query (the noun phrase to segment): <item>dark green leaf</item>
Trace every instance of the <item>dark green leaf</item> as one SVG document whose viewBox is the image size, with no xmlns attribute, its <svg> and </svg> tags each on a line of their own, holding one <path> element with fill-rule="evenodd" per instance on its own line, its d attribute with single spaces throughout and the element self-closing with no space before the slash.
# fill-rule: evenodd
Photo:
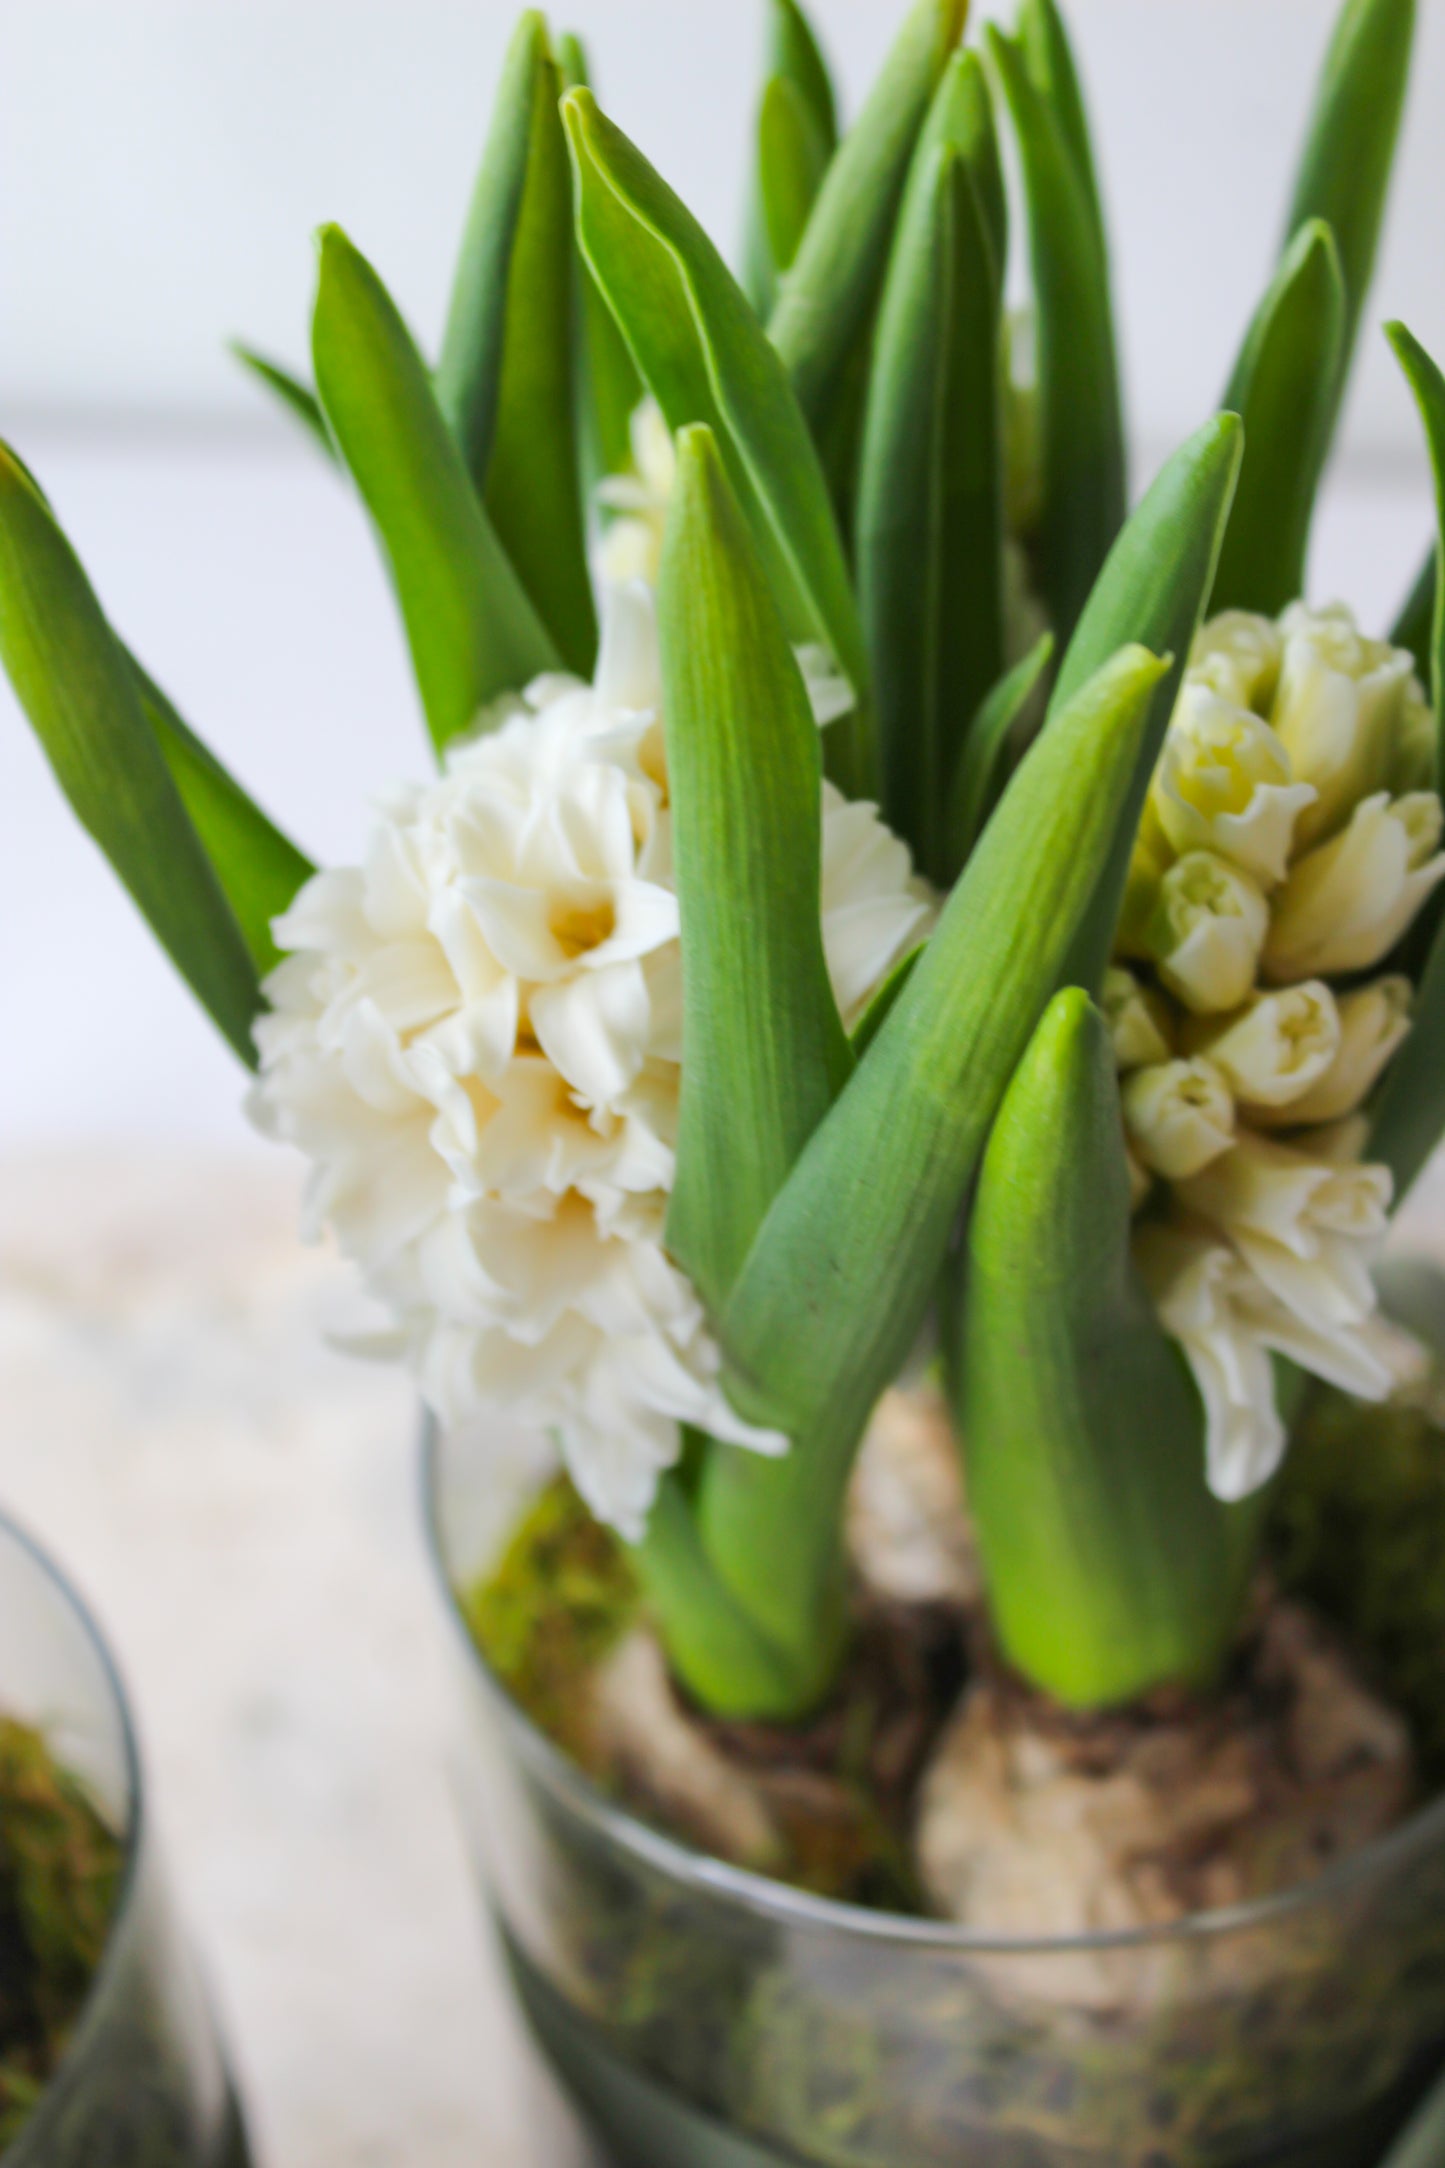
<svg viewBox="0 0 1445 2168">
<path fill-rule="evenodd" d="M 1408 80 L 1415 28 L 1416 0 L 1345 0 L 1319 81 L 1286 226 L 1286 242 L 1307 222 L 1318 218 L 1332 228 L 1345 284 L 1346 314 L 1340 384 L 1342 395 L 1366 297 L 1371 283 Z"/>
<path fill-rule="evenodd" d="M 948 789 L 969 724 L 1004 662 L 1003 558 L 1004 516 L 1000 275 L 981 201 L 965 156 L 929 119 L 905 197 L 879 319 L 865 425 L 857 535 L 858 577 L 865 629 L 874 666 L 887 820 L 910 844 L 923 871 L 936 881 L 946 880 Z M 979 70 L 971 53 L 952 62 L 935 106 L 946 104 L 955 81 Z"/>
<path fill-rule="evenodd" d="M 303 427 L 329 459 L 336 461 L 337 456 L 320 403 L 311 389 L 291 372 L 239 341 L 231 341 L 230 349 L 236 359 L 268 389 Z"/>
<path fill-rule="evenodd" d="M 949 793 L 948 822 L 953 879 L 968 859 L 1005 785 L 1011 735 L 1037 692 L 1054 652 L 1053 636 L 1045 632 L 1031 650 L 987 693 L 965 737 Z"/>
<path fill-rule="evenodd" d="M 850 1034 L 850 1045 L 855 1061 L 861 1061 L 904 988 L 926 945 L 920 943 L 905 954 L 889 973 L 877 990 Z"/>
<path fill-rule="evenodd" d="M 530 11 L 522 17 L 509 51 L 463 242 L 434 388 L 500 541 L 567 667 L 589 677 L 595 660 L 597 631 L 586 553 L 584 512 L 579 487 L 573 323 L 575 262 L 569 165 L 558 106 L 562 85 L 542 14 Z"/>
<path fill-rule="evenodd" d="M 268 818 L 183 720 L 159 687 L 132 657 L 131 664 L 145 714 L 187 811 L 239 925 L 257 971 L 264 977 L 281 959 L 271 932 L 271 922 L 289 907 L 299 889 L 315 870 L 310 861 Z"/>
<path fill-rule="evenodd" d="M 794 1450 L 778 1462 L 745 1453 L 714 1454 L 704 1474 L 701 1507 L 704 1539 L 718 1569 L 765 1630 L 787 1648 L 807 1648 L 838 1597 L 838 1527 L 849 1468 L 874 1401 L 907 1356 L 933 1294 L 960 1204 L 1003 1092 L 1051 992 L 1107 856 L 1137 758 L 1150 698 L 1165 666 L 1135 647 L 1105 667 L 1024 758 L 914 970 L 857 1069 L 808 1143 L 768 1212 L 719 1325 L 730 1389 L 744 1414 L 787 1432 Z"/>
<path fill-rule="evenodd" d="M 579 225 L 584 252 L 622 328 L 642 374 L 673 430 L 700 421 L 712 429 L 756 537 L 793 639 L 824 644 L 858 695 L 854 712 L 828 730 L 826 752 L 835 780 L 853 795 L 867 795 L 875 760 L 867 656 L 843 551 L 819 460 L 781 364 L 735 282 L 701 228 L 621 132 L 605 119 L 587 90 L 576 90 L 563 103 L 578 181 Z"/>
<path fill-rule="evenodd" d="M 626 474 L 634 464 L 630 422 L 644 395 L 644 387 L 611 310 L 579 251 L 580 317 L 580 373 L 579 398 L 584 472 L 590 489 L 607 476 Z M 563 37 L 559 51 L 564 88 L 588 87 L 591 79 L 586 53 L 579 39 L 571 34 Z"/>
<path fill-rule="evenodd" d="M 878 298 L 898 207 L 914 145 L 947 60 L 962 35 L 967 0 L 917 0 L 862 112 L 833 159 L 768 329 L 815 436 L 822 436 L 849 357 L 864 334 Z"/>
<path fill-rule="evenodd" d="M 1115 1066 L 1107 1026 L 1086 995 L 1072 987 L 1056 995 L 1010 1085 L 983 1158 L 969 1222 L 961 1349 L 954 1387 L 959 1434 L 966 1442 L 968 1496 L 989 1589 L 991 1618 L 1007 1658 L 1034 1684 L 1067 1705 L 1093 1707 L 1126 1701 L 1158 1685 L 1209 1685 L 1233 1637 L 1244 1584 L 1229 1531 L 1229 1512 L 1206 1489 L 1202 1407 L 1177 1348 L 1163 1333 L 1132 1265 L 1130 1192 Z"/>
<path fill-rule="evenodd" d="M 438 750 L 474 725 L 483 705 L 558 664 L 554 649 L 474 493 L 460 451 L 436 401 L 425 367 L 394 304 L 372 268 L 336 226 L 322 229 L 313 343 L 317 387 L 332 432 L 376 526 L 398 595 L 427 721 Z"/>
<path fill-rule="evenodd" d="M 824 960 L 819 903 L 821 862 L 819 734 L 787 633 L 710 431 L 692 426 L 680 435 L 677 494 L 663 559 L 658 606 L 684 980 L 683 1079 L 675 1181 L 667 1221 L 668 1245 L 711 1306 L 720 1308 L 772 1198 L 853 1067 Z"/>
<path fill-rule="evenodd" d="M 22 466 L 0 447 L 0 658 L 74 812 L 109 860 L 173 961 L 238 1055 L 254 1066 L 251 1024 L 262 1003 L 258 977 L 240 930 L 146 719 L 129 659 L 112 633 L 76 557 Z"/>
<path fill-rule="evenodd" d="M 745 242 L 746 292 L 759 316 L 765 319 L 775 303 L 779 276 L 792 263 L 811 206 L 837 143 L 836 107 L 830 76 L 811 28 L 797 0 L 770 0 L 764 90 L 759 111 Z"/>
<path fill-rule="evenodd" d="M 1422 681 L 1439 703 L 1441 689 L 1445 687 L 1445 556 L 1438 539 L 1445 536 L 1445 374 L 1403 323 L 1395 322 L 1386 327 L 1391 344 L 1409 382 L 1424 424 L 1434 486 L 1437 528 L 1433 614 L 1428 651 L 1428 666 L 1421 671 Z M 1437 745 L 1436 776 L 1445 775 L 1445 749 Z M 1437 731 L 1445 728 L 1445 712 L 1437 714 Z"/>
<path fill-rule="evenodd" d="M 1037 531 L 1041 578 L 1050 619 L 1061 640 L 1071 633 L 1126 513 L 1127 493 L 1122 408 L 1106 265 L 1094 219 L 1060 112 L 1039 93 L 1017 44 L 989 26 L 989 47 L 1009 104 L 1019 148 L 1028 208 L 1038 356 L 1038 386 L 1043 478 Z"/>
<path fill-rule="evenodd" d="M 1317 219 L 1303 226 L 1293 240 L 1251 324 L 1222 403 L 1244 421 L 1244 457 L 1210 604 L 1210 612 L 1238 608 L 1273 616 L 1302 595 L 1313 510 L 1337 406 L 1343 366 L 1346 301 L 1338 255 L 1330 229 Z"/>
<path fill-rule="evenodd" d="M 1017 20 L 1017 37 L 1030 78 L 1054 114 L 1069 149 L 1081 194 L 1097 239 L 1100 254 L 1107 266 L 1107 233 L 1089 123 L 1076 63 L 1062 18 L 1054 0 L 1023 0 Z"/>
<path fill-rule="evenodd" d="M 1095 586 L 1063 660 L 1050 705 L 1050 719 L 1061 713 L 1104 662 L 1127 640 L 1173 656 L 1173 667 L 1155 694 L 1133 784 L 1122 805 L 1113 852 L 1067 975 L 1091 991 L 1098 989 L 1110 955 L 1129 863 L 1149 784 L 1214 576 L 1242 453 L 1242 428 L 1236 416 L 1219 414 L 1173 454 L 1120 535 Z"/>
<path fill-rule="evenodd" d="M 1438 550 L 1432 545 L 1389 635 L 1392 644 L 1408 649 L 1415 659 L 1417 670 L 1428 697 L 1438 706 L 1445 693 L 1445 689 L 1432 682 L 1432 650 L 1440 575 Z"/>
</svg>

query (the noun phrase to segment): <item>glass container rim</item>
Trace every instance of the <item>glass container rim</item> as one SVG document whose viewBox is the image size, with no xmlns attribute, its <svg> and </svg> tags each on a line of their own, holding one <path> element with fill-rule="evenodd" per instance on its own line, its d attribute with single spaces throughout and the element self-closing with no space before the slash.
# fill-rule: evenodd
<svg viewBox="0 0 1445 2168">
<path fill-rule="evenodd" d="M 110 1645 L 91 1607 L 52 1553 L 6 1510 L 0 1508 L 0 1545 L 7 1541 L 48 1582 L 77 1625 L 94 1658 L 119 1731 L 124 1789 L 121 1870 L 102 1951 L 87 1985 L 61 2058 L 43 2087 L 34 2111 L 11 2144 L 0 2148 L 0 2168 L 41 2157 L 45 2133 L 81 2065 L 92 2022 L 115 1967 L 138 1881 L 143 1832 L 149 1818 L 138 1739 L 128 1693 Z"/>
<path fill-rule="evenodd" d="M 729 1902 L 784 1929 L 806 1927 L 868 1940 L 973 1957 L 1040 1957 L 1154 1949 L 1268 1928 L 1336 1902 L 1348 1892 L 1445 1842 L 1445 1794 L 1427 1802 L 1393 1829 L 1346 1854 L 1309 1881 L 1263 1898 L 1202 1911 L 1159 1925 L 1054 1936 L 1010 1937 L 979 1933 L 953 1923 L 874 1910 L 803 1890 L 714 1857 L 643 1822 L 609 1797 L 540 1730 L 493 1671 L 471 1634 L 458 1590 L 448 1568 L 442 1529 L 442 1427 L 428 1411 L 421 1432 L 422 1510 L 427 1548 L 444 1590 L 446 1607 L 474 1670 L 499 1708 L 527 1764 L 555 1797 L 619 1848 L 675 1882 Z"/>
</svg>

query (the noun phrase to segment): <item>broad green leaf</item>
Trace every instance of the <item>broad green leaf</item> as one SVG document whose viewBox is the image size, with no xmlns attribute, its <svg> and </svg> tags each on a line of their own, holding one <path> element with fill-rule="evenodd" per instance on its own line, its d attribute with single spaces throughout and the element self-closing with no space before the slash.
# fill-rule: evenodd
<svg viewBox="0 0 1445 2168">
<path fill-rule="evenodd" d="M 1417 403 L 1426 434 L 1434 486 L 1437 526 L 1437 545 L 1434 556 L 1435 585 L 1427 667 L 1421 671 L 1422 681 L 1439 704 L 1445 684 L 1445 553 L 1440 549 L 1438 537 L 1445 536 L 1445 374 L 1403 323 L 1393 322 L 1385 330 Z M 1445 747 L 1437 747 L 1437 777 L 1445 773 Z M 1437 730 L 1445 731 L 1445 712 L 1437 713 Z"/>
<path fill-rule="evenodd" d="M 921 942 L 900 959 L 877 989 L 850 1034 L 850 1046 L 856 1063 L 863 1058 L 900 995 L 927 944 Z"/>
<path fill-rule="evenodd" d="M 69 544 L 21 465 L 0 447 L 0 660 L 75 813 L 109 860 L 167 952 L 237 1054 L 254 1067 L 251 1024 L 262 1003 L 257 974 L 237 923 L 147 722 L 129 659 L 112 632 Z"/>
<path fill-rule="evenodd" d="M 569 164 L 558 107 L 562 84 L 542 14 L 529 10 L 512 39 L 464 236 L 435 384 L 438 401 L 455 433 L 500 541 L 567 667 L 589 677 L 596 658 L 597 629 L 586 551 L 584 510 L 579 487 L 573 322 L 575 261 Z"/>
<path fill-rule="evenodd" d="M 792 262 L 809 212 L 838 139 L 835 97 L 830 76 L 810 24 L 796 0 L 770 0 L 764 88 L 758 116 L 755 156 L 745 230 L 745 289 L 759 316 L 765 319 L 775 303 L 779 276 Z"/>
<path fill-rule="evenodd" d="M 822 437 L 851 352 L 863 336 L 877 302 L 899 204 L 914 145 L 948 58 L 962 36 L 968 0 L 916 0 L 863 111 L 834 156 L 768 328 L 814 435 Z"/>
<path fill-rule="evenodd" d="M 1048 1000 L 1106 859 L 1136 763 L 1150 699 L 1167 666 L 1133 647 L 1107 665 L 1025 756 L 897 1002 L 773 1202 L 718 1325 L 730 1391 L 744 1414 L 788 1433 L 794 1450 L 779 1462 L 744 1453 L 715 1453 L 703 1474 L 700 1507 L 705 1542 L 720 1572 L 766 1631 L 788 1648 L 805 1648 L 838 1597 L 838 1523 L 849 1467 L 872 1407 L 912 1346 L 936 1285 L 960 1203 L 1007 1083 Z"/>
<path fill-rule="evenodd" d="M 1089 123 L 1076 63 L 1064 22 L 1054 0 L 1024 0 L 1017 19 L 1016 34 L 1031 80 L 1053 111 L 1067 143 L 1079 185 L 1105 264 L 1108 258 L 1106 226 Z"/>
<path fill-rule="evenodd" d="M 1083 991 L 1070 987 L 1054 997 L 1008 1089 L 984 1154 L 968 1225 L 960 1359 L 953 1385 L 960 1436 L 966 1441 L 967 1490 L 990 1596 L 990 1616 L 1007 1658 L 1034 1684 L 1071 1707 L 1124 1702 L 1159 1685 L 1208 1685 L 1233 1637 L 1243 1590 L 1228 1514 L 1206 1488 L 1202 1406 L 1177 1348 L 1164 1335 L 1131 1260 L 1131 1206 L 1118 1087 L 1107 1025 Z"/>
<path fill-rule="evenodd" d="M 659 592 L 659 624 L 684 986 L 683 1060 L 676 1177 L 667 1219 L 668 1245 L 711 1307 L 721 1307 L 772 1198 L 854 1066 L 828 978 L 821 935 L 820 745 L 809 699 L 761 562 L 710 431 L 695 425 L 679 435 L 677 492 L 664 552 Z"/>
<path fill-rule="evenodd" d="M 614 316 L 579 250 L 580 320 L 579 394 L 582 465 L 589 489 L 608 476 L 626 474 L 633 465 L 631 422 L 645 390 Z M 559 55 L 564 89 L 588 86 L 591 78 L 585 47 L 575 35 L 566 34 L 560 42 Z"/>
<path fill-rule="evenodd" d="M 1049 719 L 1059 716 L 1106 659 L 1128 641 L 1173 655 L 1173 667 L 1155 693 L 1133 783 L 1122 804 L 1114 848 L 1070 965 L 1068 977 L 1092 991 L 1098 988 L 1111 951 L 1129 863 L 1146 796 L 1197 629 L 1212 587 L 1241 457 L 1242 431 L 1238 418 L 1224 413 L 1211 419 L 1172 456 L 1121 533 L 1096 584 L 1062 662 L 1050 705 Z"/>
<path fill-rule="evenodd" d="M 1343 366 L 1346 298 L 1338 255 L 1330 229 L 1317 219 L 1303 226 L 1290 244 L 1250 326 L 1221 405 L 1244 421 L 1244 457 L 1209 608 L 1211 612 L 1237 608 L 1274 616 L 1303 594 L 1312 514 L 1337 406 Z"/>
<path fill-rule="evenodd" d="M 239 925 L 257 972 L 264 976 L 282 959 L 271 932 L 271 922 L 288 908 L 301 886 L 315 870 L 310 861 L 267 817 L 208 748 L 186 725 L 168 698 L 132 656 L 131 665 L 144 711 L 193 825 Z"/>
<path fill-rule="evenodd" d="M 1070 635 L 1126 514 L 1127 492 L 1123 419 L 1106 261 L 1061 115 L 1043 96 L 1029 74 L 1020 47 L 990 25 L 987 42 L 1012 115 L 1027 198 L 1038 357 L 1038 386 L 1043 478 L 1037 531 L 1041 579 L 1050 619 L 1061 639 Z"/>
<path fill-rule="evenodd" d="M 1415 659 L 1418 674 L 1430 698 L 1438 705 L 1445 693 L 1445 689 L 1432 681 L 1432 650 L 1440 579 L 1439 554 L 1433 544 L 1389 635 L 1393 644 L 1407 649 Z"/>
<path fill-rule="evenodd" d="M 482 706 L 558 664 L 558 657 L 471 486 L 459 447 L 439 408 L 421 357 L 378 275 L 336 226 L 322 229 L 313 343 L 317 387 L 331 430 L 376 527 L 400 603 L 426 718 L 437 750 L 474 725 Z"/>
<path fill-rule="evenodd" d="M 970 722 L 1004 665 L 1003 563 L 1004 511 L 1000 276 L 978 190 L 961 150 L 936 137 L 930 120 L 904 200 L 879 319 L 864 434 L 857 536 L 857 572 L 865 629 L 874 666 L 886 819 L 910 844 L 921 869 L 938 883 L 947 879 L 948 788 Z M 938 100 L 945 100 L 953 75 L 979 69 L 971 53 L 952 62 Z"/>
<path fill-rule="evenodd" d="M 986 695 L 966 735 L 951 784 L 947 809 L 951 864 L 950 882 L 965 864 L 1005 786 L 1011 735 L 1038 689 L 1054 653 L 1054 637 L 1045 632 L 1026 656 L 1013 666 Z"/>
<path fill-rule="evenodd" d="M 230 349 L 235 358 L 268 389 L 303 427 L 329 459 L 336 462 L 337 454 L 320 403 L 313 391 L 293 373 L 241 342 L 231 341 Z"/>
<path fill-rule="evenodd" d="M 875 762 L 867 655 L 849 576 L 821 465 L 781 364 L 731 275 L 697 223 L 624 135 L 602 115 L 589 91 L 570 91 L 563 105 L 577 176 L 579 229 L 583 250 L 628 340 L 634 359 L 673 431 L 699 421 L 711 428 L 762 551 L 793 640 L 825 644 L 857 693 L 855 710 L 827 732 L 826 753 L 834 779 L 853 795 L 868 794 Z"/>
<path fill-rule="evenodd" d="M 1286 224 L 1286 243 L 1309 221 L 1318 219 L 1330 226 L 1338 248 L 1345 289 L 1346 313 L 1336 411 L 1347 378 L 1364 303 L 1371 283 L 1405 98 L 1414 38 L 1416 0 L 1345 0 L 1321 73 Z"/>
</svg>

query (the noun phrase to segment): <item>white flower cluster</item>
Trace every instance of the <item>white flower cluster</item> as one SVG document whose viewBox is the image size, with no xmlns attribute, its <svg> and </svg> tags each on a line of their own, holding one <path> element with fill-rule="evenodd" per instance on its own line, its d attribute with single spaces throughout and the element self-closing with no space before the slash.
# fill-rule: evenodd
<svg viewBox="0 0 1445 2168">
<path fill-rule="evenodd" d="M 427 1400 L 448 1421 L 496 1407 L 557 1430 L 572 1475 L 593 1511 L 632 1538 L 641 1533 L 660 1471 L 677 1458 L 681 1423 L 766 1452 L 787 1442 L 737 1418 L 718 1384 L 719 1356 L 692 1285 L 666 1255 L 662 1229 L 673 1176 L 681 1043 L 681 975 L 655 618 L 649 589 L 634 583 L 608 593 L 596 683 L 545 677 L 451 752 L 441 779 L 398 787 L 380 803 L 362 864 L 315 875 L 275 929 L 288 957 L 270 979 L 254 1113 L 268 1132 L 299 1146 L 312 1162 L 308 1217 L 330 1227 L 392 1313 Z M 827 967 L 848 1023 L 931 917 L 906 849 L 868 807 L 823 786 L 822 918 Z M 802 658 L 820 721 L 848 704 L 837 680 Z"/>
<path fill-rule="evenodd" d="M 1342 606 L 1315 613 L 1296 604 L 1277 622 L 1232 611 L 1201 630 L 1146 805 L 1105 999 L 1119 1070 L 1137 1206 L 1136 1253 L 1166 1329 L 1180 1341 L 1206 1403 L 1209 1483 L 1226 1500 L 1246 1496 L 1269 1478 L 1285 1449 L 1269 1357 L 1271 1349 L 1360 1397 L 1381 1397 L 1393 1382 L 1376 1322 L 1370 1264 L 1385 1230 L 1392 1185 L 1386 1168 L 1360 1163 L 1368 1145 L 1367 1099 L 1411 1026 L 1409 978 L 1379 970 L 1445 872 L 1433 722 L 1408 654 L 1362 636 Z"/>
</svg>

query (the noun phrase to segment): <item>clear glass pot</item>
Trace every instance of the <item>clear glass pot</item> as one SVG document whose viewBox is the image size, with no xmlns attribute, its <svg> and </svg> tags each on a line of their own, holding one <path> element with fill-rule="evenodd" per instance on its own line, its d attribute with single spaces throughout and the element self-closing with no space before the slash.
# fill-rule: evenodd
<svg viewBox="0 0 1445 2168">
<path fill-rule="evenodd" d="M 0 1710 L 40 1728 L 57 1759 L 87 1786 L 97 1808 L 125 1843 L 123 1875 L 108 1940 L 67 2050 L 33 2114 L 3 2155 L 3 2168 L 246 2168 L 249 2159 L 240 2116 L 205 1993 L 170 1911 L 143 1793 L 135 1738 L 119 1678 L 93 1620 L 54 1565 L 18 1528 L 0 1515 Z"/>
<path fill-rule="evenodd" d="M 467 1722 L 461 1785 L 469 1836 L 497 1911 L 528 2014 L 626 2168 L 759 2168 L 778 2161 L 830 2168 L 1327 2168 L 1372 2168 L 1445 2055 L 1445 1801 L 1296 1893 L 1159 1930 L 1054 1942 L 991 1942 L 931 1921 L 883 1915 L 816 1898 L 700 1855 L 623 1812 L 564 1759 L 508 1698 L 477 1654 L 456 1612 Z M 482 1455 L 432 1435 L 425 1450 L 428 1509 L 440 1571 L 452 1595 L 476 1584 L 517 1510 Z"/>
</svg>

